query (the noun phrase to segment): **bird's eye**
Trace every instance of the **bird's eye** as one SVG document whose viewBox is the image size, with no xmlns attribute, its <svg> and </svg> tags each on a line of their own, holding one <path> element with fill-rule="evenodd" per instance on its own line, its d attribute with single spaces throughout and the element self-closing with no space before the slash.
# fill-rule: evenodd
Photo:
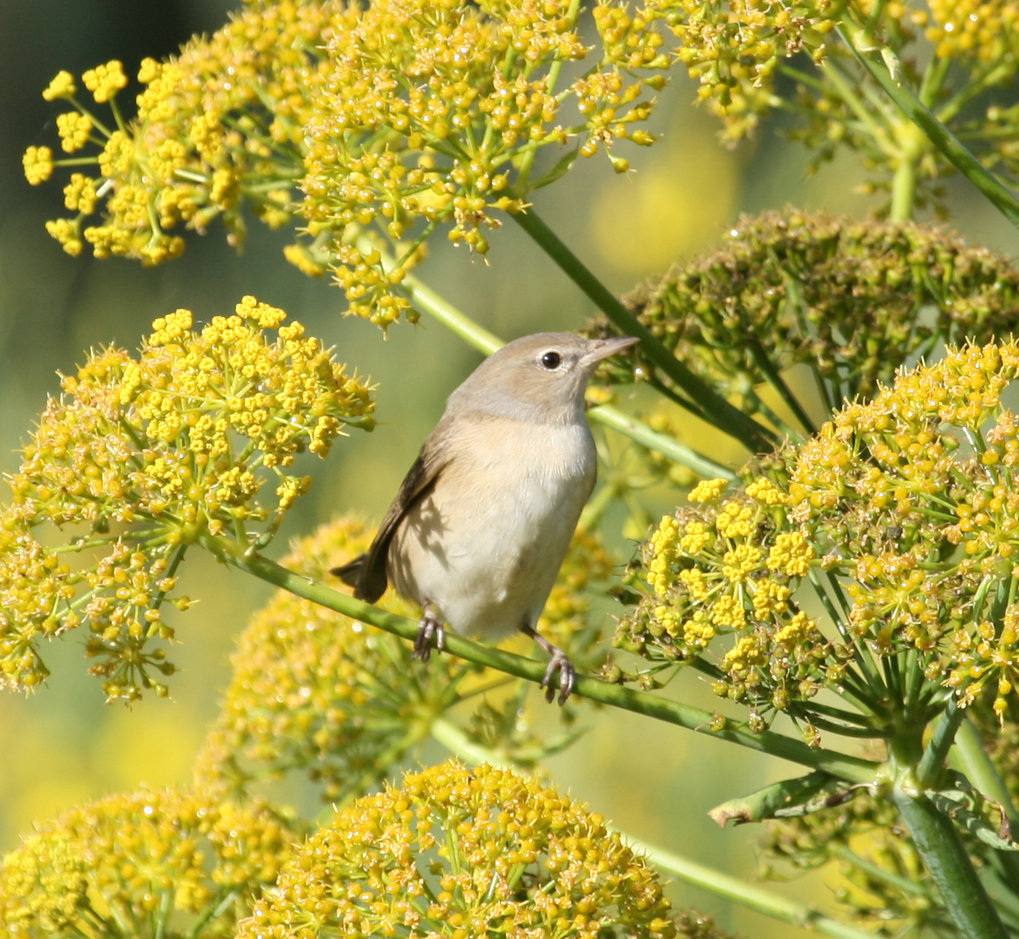
<svg viewBox="0 0 1019 939">
<path fill-rule="evenodd" d="M 543 353 L 540 359 L 540 362 L 543 367 L 549 370 L 554 370 L 561 364 L 561 357 L 559 353 L 554 351 L 548 351 Z"/>
</svg>

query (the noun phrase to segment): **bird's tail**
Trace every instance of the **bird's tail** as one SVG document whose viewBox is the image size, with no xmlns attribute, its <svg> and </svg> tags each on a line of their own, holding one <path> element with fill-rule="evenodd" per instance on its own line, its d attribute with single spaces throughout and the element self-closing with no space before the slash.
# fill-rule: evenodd
<svg viewBox="0 0 1019 939">
<path fill-rule="evenodd" d="M 342 565 L 331 569 L 330 573 L 337 576 L 347 584 L 354 587 L 354 597 L 371 603 L 376 602 L 386 590 L 387 584 L 387 579 L 384 568 L 372 564 L 372 553 L 365 553 Z"/>
<path fill-rule="evenodd" d="M 337 576 L 350 586 L 357 588 L 360 586 L 362 575 L 367 559 L 367 554 L 363 554 L 342 565 L 331 569 L 330 573 Z"/>
</svg>

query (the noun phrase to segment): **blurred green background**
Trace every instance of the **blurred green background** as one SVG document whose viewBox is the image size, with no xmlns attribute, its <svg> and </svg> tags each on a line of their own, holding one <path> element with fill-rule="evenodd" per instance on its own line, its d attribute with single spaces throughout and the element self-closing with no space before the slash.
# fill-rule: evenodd
<svg viewBox="0 0 1019 939">
<path fill-rule="evenodd" d="M 55 372 L 72 370 L 89 347 L 113 342 L 133 349 L 154 317 L 181 306 L 193 310 L 200 321 L 225 312 L 246 292 L 283 308 L 337 348 L 337 357 L 378 382 L 378 429 L 338 443 L 272 551 L 279 557 L 289 536 L 305 533 L 334 512 L 356 510 L 379 518 L 450 392 L 480 357 L 438 325 L 396 326 L 385 341 L 375 326 L 339 316 L 343 298 L 337 288 L 299 275 L 280 255 L 286 236 L 254 227 L 239 257 L 214 229 L 206 239 L 192 238 L 183 258 L 153 270 L 122 260 L 70 259 L 44 231 L 44 221 L 62 214 L 61 182 L 30 188 L 21 174 L 21 155 L 26 145 L 54 145 L 57 109 L 42 100 L 41 91 L 60 68 L 75 73 L 117 57 L 132 76 L 142 56 L 165 57 L 195 32 L 213 31 L 231 6 L 216 0 L 165 0 L 157 5 L 115 0 L 6 0 L 0 7 L 0 74 L 5 100 L 0 149 L 0 470 L 16 467 L 18 446 L 57 383 Z M 178 622 L 180 672 L 172 681 L 172 697 L 128 707 L 104 705 L 98 682 L 86 676 L 80 641 L 74 635 L 49 649 L 50 684 L 30 698 L 0 695 L 0 848 L 7 849 L 37 820 L 111 791 L 188 780 L 193 757 L 227 678 L 227 655 L 247 616 L 269 593 L 252 580 L 196 558 L 184 590 L 202 602 Z M 690 106 L 694 89 L 677 75 L 654 122 L 664 139 L 650 150 L 626 152 L 637 172 L 618 178 L 603 159 L 584 162 L 568 178 L 535 198 L 540 214 L 611 288 L 623 293 L 678 258 L 710 249 L 740 214 L 788 205 L 863 215 L 869 203 L 854 192 L 864 173 L 851 159 L 827 167 L 816 178 L 805 175 L 808 153 L 778 137 L 773 123 L 735 152 L 719 146 L 713 119 Z M 756 865 L 753 830 L 720 831 L 705 815 L 714 804 L 796 771 L 750 753 L 637 717 L 593 711 L 581 706 L 581 723 L 590 730 L 579 744 L 551 763 L 556 782 L 636 836 L 669 847 L 735 875 L 749 873 Z M 495 236 L 488 263 L 456 249 L 436 250 L 419 272 L 425 280 L 490 329 L 507 339 L 542 328 L 578 328 L 590 311 L 587 302 L 511 223 Z M 960 187 L 951 193 L 951 224 L 976 242 L 1016 254 L 1018 237 L 972 189 Z M 716 914 L 720 925 L 758 937 L 791 935 L 790 929 L 678 884 L 674 899 Z M 826 906 L 834 883 L 781 887 Z M 691 675 L 688 697 L 710 707 L 705 691 Z"/>
</svg>

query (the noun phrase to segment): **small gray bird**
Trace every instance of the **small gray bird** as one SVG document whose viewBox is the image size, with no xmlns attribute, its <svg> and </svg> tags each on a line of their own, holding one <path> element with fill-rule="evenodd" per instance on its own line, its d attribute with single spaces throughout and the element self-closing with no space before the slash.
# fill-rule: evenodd
<svg viewBox="0 0 1019 939">
<path fill-rule="evenodd" d="M 568 333 L 545 332 L 519 338 L 488 357 L 448 398 L 446 410 L 405 478 L 367 553 L 332 571 L 355 588 L 356 597 L 375 603 L 391 580 L 399 594 L 419 604 L 423 610 L 414 655 L 427 661 L 433 641 L 440 651 L 444 644 L 443 621 L 456 632 L 499 638 L 517 629 L 530 636 L 552 657 L 541 684 L 550 703 L 556 695 L 551 680 L 559 672 L 559 704 L 565 703 L 573 688 L 576 671 L 565 653 L 534 630 L 596 478 L 596 450 L 584 412 L 584 391 L 599 362 L 637 343 L 633 337 L 592 340 Z"/>
</svg>

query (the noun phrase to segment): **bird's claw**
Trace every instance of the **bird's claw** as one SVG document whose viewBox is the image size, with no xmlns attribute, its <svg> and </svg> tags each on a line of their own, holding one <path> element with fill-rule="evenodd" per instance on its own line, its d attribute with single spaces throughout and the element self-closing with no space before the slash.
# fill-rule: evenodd
<svg viewBox="0 0 1019 939">
<path fill-rule="evenodd" d="M 414 643 L 413 658 L 417 658 L 424 662 L 429 660 L 434 642 L 434 647 L 439 651 L 443 651 L 445 634 L 443 625 L 431 611 L 426 609 L 420 621 L 417 635 Z"/>
<path fill-rule="evenodd" d="M 573 692 L 576 674 L 573 664 L 565 653 L 556 648 L 552 654 L 540 686 L 545 689 L 545 699 L 549 704 L 555 699 L 556 689 L 551 682 L 553 677 L 557 672 L 559 677 L 558 683 L 559 693 L 558 702 L 561 707 Z"/>
</svg>

